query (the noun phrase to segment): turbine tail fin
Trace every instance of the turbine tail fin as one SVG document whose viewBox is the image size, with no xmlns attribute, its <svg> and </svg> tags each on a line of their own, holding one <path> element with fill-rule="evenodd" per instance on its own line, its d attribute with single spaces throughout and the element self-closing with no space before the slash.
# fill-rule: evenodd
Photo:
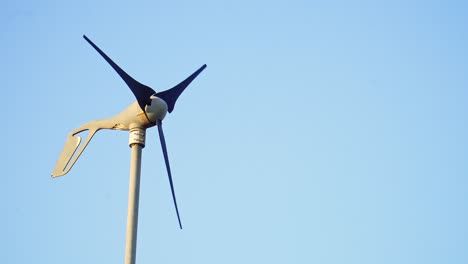
<svg viewBox="0 0 468 264">
<path fill-rule="evenodd" d="M 116 117 L 106 119 L 98 120 L 87 123 L 76 129 L 69 134 L 66 141 L 61 153 L 58 159 L 55 167 L 51 175 L 53 177 L 58 177 L 67 174 L 76 162 L 82 153 L 93 137 L 95 133 L 101 129 L 126 129 L 122 128 L 116 127 Z M 89 131 L 89 132 L 84 142 L 82 142 L 82 138 L 79 134 L 85 131 Z"/>
<path fill-rule="evenodd" d="M 90 130 L 88 135 L 85 141 L 80 145 L 82 138 L 76 134 L 90 129 L 85 128 L 79 131 L 75 131 L 69 134 L 69 135 L 60 155 L 51 176 L 56 177 L 62 176 L 68 173 L 82 153 L 94 135 L 99 129 Z"/>
</svg>

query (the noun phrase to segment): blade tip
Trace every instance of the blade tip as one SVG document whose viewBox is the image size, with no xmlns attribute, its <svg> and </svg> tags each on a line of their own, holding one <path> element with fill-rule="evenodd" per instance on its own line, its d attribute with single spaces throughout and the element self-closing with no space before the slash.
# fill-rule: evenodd
<svg viewBox="0 0 468 264">
<path fill-rule="evenodd" d="M 90 44 L 92 45 L 92 41 L 85 35 L 83 33 L 83 38 Z"/>
</svg>

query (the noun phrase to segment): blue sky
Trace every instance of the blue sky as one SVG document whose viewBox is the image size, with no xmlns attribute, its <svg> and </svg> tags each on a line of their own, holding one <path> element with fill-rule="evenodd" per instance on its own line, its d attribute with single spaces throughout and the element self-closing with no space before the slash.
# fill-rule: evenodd
<svg viewBox="0 0 468 264">
<path fill-rule="evenodd" d="M 147 143 L 143 153 L 137 263 L 468 263 L 467 195 L 468 191 L 467 137 L 468 85 L 468 6 L 462 1 L 183 1 L 5 1 L 0 9 L 3 97 L 4 174 L 0 223 L 4 228 L 0 252 L 6 263 L 123 263 L 129 164 L 128 133 L 119 131 L 99 131 L 69 174 L 54 180 L 50 175 L 69 132 L 88 121 L 114 116 L 135 99 L 121 79 L 82 37 L 84 33 L 134 78 L 158 91 L 172 87 L 206 62 L 208 67 L 181 96 L 173 113 L 166 117 L 164 127 L 184 231 L 179 231 L 156 129 L 147 130 Z"/>
</svg>

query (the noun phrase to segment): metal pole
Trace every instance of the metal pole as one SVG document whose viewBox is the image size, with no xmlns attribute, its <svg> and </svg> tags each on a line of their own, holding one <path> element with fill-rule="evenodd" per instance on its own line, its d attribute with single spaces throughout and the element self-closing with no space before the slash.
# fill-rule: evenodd
<svg viewBox="0 0 468 264">
<path fill-rule="evenodd" d="M 137 235 L 138 217 L 139 195 L 140 183 L 141 161 L 142 148 L 144 147 L 145 141 L 145 130 L 141 128 L 132 128 L 130 131 L 129 144 L 131 148 L 131 154 L 130 173 L 129 186 L 128 207 L 127 224 L 125 258 L 125 264 L 135 264 L 136 256 Z"/>
</svg>

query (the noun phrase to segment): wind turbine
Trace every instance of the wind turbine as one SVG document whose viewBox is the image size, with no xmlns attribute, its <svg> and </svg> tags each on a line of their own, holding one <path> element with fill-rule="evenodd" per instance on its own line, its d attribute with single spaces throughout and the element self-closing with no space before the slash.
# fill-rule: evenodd
<svg viewBox="0 0 468 264">
<path fill-rule="evenodd" d="M 174 204 L 180 228 L 182 229 L 172 178 L 168 155 L 162 126 L 162 122 L 167 112 L 171 113 L 178 98 L 187 86 L 206 68 L 206 64 L 202 66 L 196 71 L 179 84 L 170 89 L 160 92 L 155 92 L 152 88 L 140 83 L 134 79 L 123 70 L 87 37 L 83 35 L 84 39 L 106 60 L 125 82 L 136 98 L 136 101 L 129 106 L 122 112 L 111 118 L 93 121 L 85 124 L 76 129 L 69 134 L 67 140 L 54 169 L 52 173 L 52 177 L 57 177 L 62 176 L 69 172 L 96 132 L 101 129 L 124 130 L 130 131 L 129 140 L 129 145 L 131 149 L 131 156 L 129 190 L 127 224 L 125 264 L 134 264 L 136 255 L 139 193 L 141 161 L 142 149 L 145 145 L 145 132 L 147 128 L 157 126 Z M 89 132 L 85 141 L 81 144 L 81 137 L 77 134 L 88 130 Z"/>
</svg>

